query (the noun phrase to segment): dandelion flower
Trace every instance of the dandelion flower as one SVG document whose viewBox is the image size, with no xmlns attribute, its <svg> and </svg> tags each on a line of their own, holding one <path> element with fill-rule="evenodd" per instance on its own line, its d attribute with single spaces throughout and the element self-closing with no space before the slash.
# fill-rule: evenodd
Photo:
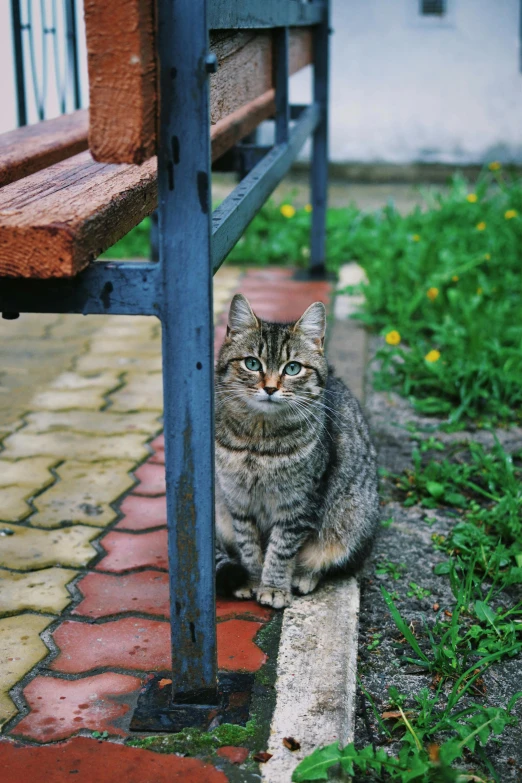
<svg viewBox="0 0 522 783">
<path fill-rule="evenodd" d="M 488 253 L 487 252 L 484 256 L 484 260 L 489 261 L 491 259 L 491 255 Z"/>
<path fill-rule="evenodd" d="M 478 287 L 476 292 L 478 296 L 482 295 L 483 291 L 482 287 Z"/>
<path fill-rule="evenodd" d="M 398 345 L 401 340 L 401 336 L 399 332 L 395 330 L 392 330 L 386 334 L 385 339 L 387 344 L 392 345 Z"/>
<path fill-rule="evenodd" d="M 310 213 L 313 211 L 313 208 L 311 204 L 306 204 L 304 208 L 305 212 Z"/>
<path fill-rule="evenodd" d="M 483 220 L 476 225 L 476 229 L 479 231 L 484 231 L 486 228 L 486 224 Z"/>
<path fill-rule="evenodd" d="M 469 193 L 466 198 L 469 203 L 476 203 L 478 199 L 477 195 L 474 193 Z"/>
<path fill-rule="evenodd" d="M 504 216 L 506 220 L 509 220 L 515 218 L 518 214 L 517 210 L 513 209 L 510 209 L 505 212 Z"/>
<path fill-rule="evenodd" d="M 412 241 L 417 242 L 419 242 L 421 240 L 421 236 L 418 234 L 414 234 L 412 237 Z"/>
<path fill-rule="evenodd" d="M 500 170 L 501 166 L 500 162 L 496 161 L 492 161 L 488 166 L 489 170 L 492 171 L 496 171 Z"/>
<path fill-rule="evenodd" d="M 433 301 L 438 297 L 439 293 L 439 289 L 435 287 L 430 287 L 427 292 L 426 294 L 428 298 L 432 301 Z"/>
<path fill-rule="evenodd" d="M 458 282 L 459 280 L 459 276 L 457 275 L 453 275 L 452 277 L 452 281 L 454 282 Z"/>
<path fill-rule="evenodd" d="M 435 349 L 428 351 L 428 354 L 424 357 L 426 361 L 430 363 L 434 363 L 438 361 L 440 359 L 440 355 L 441 355 L 439 351 Z"/>
<path fill-rule="evenodd" d="M 296 212 L 295 208 L 291 205 L 289 204 L 285 204 L 280 207 L 280 212 L 282 216 L 288 219 L 293 218 L 296 213 Z"/>
</svg>

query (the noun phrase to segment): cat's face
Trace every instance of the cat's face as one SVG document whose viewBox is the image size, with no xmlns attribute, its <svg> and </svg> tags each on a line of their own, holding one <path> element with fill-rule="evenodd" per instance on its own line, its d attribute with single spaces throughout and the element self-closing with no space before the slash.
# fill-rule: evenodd
<svg viewBox="0 0 522 783">
<path fill-rule="evenodd" d="M 278 324 L 265 322 L 255 316 L 246 298 L 239 293 L 233 298 L 230 309 L 227 336 L 220 351 L 216 373 L 218 401 L 237 407 L 246 407 L 249 411 L 271 415 L 305 412 L 322 393 L 326 383 L 327 365 L 323 351 L 325 324 L 325 309 L 322 303 L 312 304 L 296 324 Z"/>
</svg>

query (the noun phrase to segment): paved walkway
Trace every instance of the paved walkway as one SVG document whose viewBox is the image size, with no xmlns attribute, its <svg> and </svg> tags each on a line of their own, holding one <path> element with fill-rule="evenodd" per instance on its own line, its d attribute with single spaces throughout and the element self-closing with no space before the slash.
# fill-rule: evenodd
<svg viewBox="0 0 522 783">
<path fill-rule="evenodd" d="M 111 768 L 125 781 L 224 781 L 231 762 L 244 761 L 248 753 L 222 748 L 212 767 L 200 760 L 160 755 L 122 745 L 139 690 L 151 673 L 168 672 L 170 666 L 164 456 L 160 422 L 162 409 L 160 333 L 156 319 L 141 317 L 22 316 L 18 321 L 0 323 L 0 441 L 3 449 L 0 454 L 0 721 L 5 737 L 0 743 L 0 779 L 6 783 L 32 778 L 36 781 L 69 780 L 72 773 L 77 781 L 112 781 Z M 215 277 L 216 346 L 223 340 L 228 302 L 238 289 L 247 295 L 257 313 L 268 319 L 296 319 L 313 300 L 329 301 L 329 284 L 293 281 L 290 269 L 241 270 L 226 267 Z M 267 658 L 256 642 L 256 635 L 272 614 L 254 602 L 218 602 L 218 661 L 221 669 L 256 672 Z M 92 732 L 108 733 L 109 743 L 92 738 Z"/>
</svg>

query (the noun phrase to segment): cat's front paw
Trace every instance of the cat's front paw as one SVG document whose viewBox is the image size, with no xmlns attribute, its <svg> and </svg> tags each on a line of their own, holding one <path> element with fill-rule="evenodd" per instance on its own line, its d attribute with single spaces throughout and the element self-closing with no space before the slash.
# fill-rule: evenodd
<svg viewBox="0 0 522 783">
<path fill-rule="evenodd" d="M 233 593 L 236 598 L 243 600 L 247 600 L 256 597 L 256 593 L 259 587 L 259 583 L 249 582 L 237 589 Z"/>
<path fill-rule="evenodd" d="M 292 587 L 299 595 L 306 595 L 312 592 L 317 587 L 320 577 L 312 573 L 307 573 L 299 575 L 295 575 L 292 581 Z"/>
<path fill-rule="evenodd" d="M 257 591 L 257 600 L 260 604 L 272 607 L 276 609 L 280 609 L 289 606 L 292 601 L 292 595 L 290 591 L 275 588 L 261 585 Z"/>
</svg>

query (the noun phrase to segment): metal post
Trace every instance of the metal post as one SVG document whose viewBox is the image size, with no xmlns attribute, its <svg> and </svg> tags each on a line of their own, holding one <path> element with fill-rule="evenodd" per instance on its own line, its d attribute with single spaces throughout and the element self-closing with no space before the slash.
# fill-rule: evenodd
<svg viewBox="0 0 522 783">
<path fill-rule="evenodd" d="M 67 65 L 72 81 L 74 101 L 74 108 L 79 109 L 81 105 L 81 99 L 77 40 L 76 11 L 75 4 L 77 0 L 66 0 L 65 12 L 66 20 L 67 56 Z"/>
<path fill-rule="evenodd" d="M 27 112 L 25 90 L 25 84 L 23 54 L 21 14 L 20 0 L 11 0 L 11 18 L 13 41 L 13 45 L 16 85 L 18 126 L 25 126 L 27 123 Z"/>
<path fill-rule="evenodd" d="M 290 113 L 289 106 L 289 29 L 286 27 L 277 29 L 274 34 L 274 45 L 276 57 L 276 65 L 275 80 L 276 94 L 275 143 L 280 144 L 288 142 Z"/>
<path fill-rule="evenodd" d="M 328 160 L 328 110 L 329 88 L 329 33 L 330 15 L 329 0 L 326 0 L 326 12 L 324 21 L 314 29 L 314 79 L 313 83 L 314 101 L 320 105 L 322 112 L 322 119 L 314 133 L 312 145 L 311 184 L 312 222 L 311 234 L 310 277 L 321 278 L 326 275 L 326 220 L 327 198 Z"/>
<path fill-rule="evenodd" d="M 159 248 L 164 294 L 162 309 L 164 412 L 172 653 L 173 701 L 179 704 L 208 705 L 217 702 L 217 671 L 215 615 L 214 512 L 213 335 L 211 240 L 209 73 L 215 71 L 217 62 L 213 55 L 209 55 L 206 0 L 157 0 L 158 48 L 160 75 L 160 130 L 158 160 L 159 215 Z"/>
</svg>

